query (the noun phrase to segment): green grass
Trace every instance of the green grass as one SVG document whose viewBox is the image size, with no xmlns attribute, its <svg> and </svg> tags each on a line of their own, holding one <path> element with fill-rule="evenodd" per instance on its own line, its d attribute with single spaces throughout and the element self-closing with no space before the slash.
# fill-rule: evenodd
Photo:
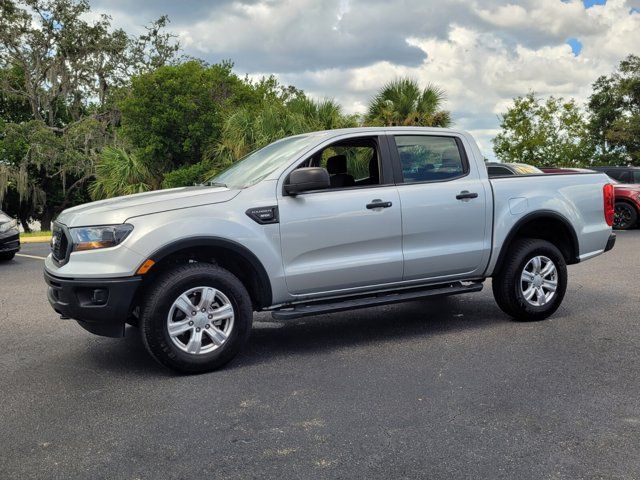
<svg viewBox="0 0 640 480">
<path fill-rule="evenodd" d="M 51 235 L 51 231 L 33 231 L 28 233 L 24 232 L 20 233 L 20 237 L 22 238 L 29 237 L 46 236 L 50 236 Z"/>
</svg>

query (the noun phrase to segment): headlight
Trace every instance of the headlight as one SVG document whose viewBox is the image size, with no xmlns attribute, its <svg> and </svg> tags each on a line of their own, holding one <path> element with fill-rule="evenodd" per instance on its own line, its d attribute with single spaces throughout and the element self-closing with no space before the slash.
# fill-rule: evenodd
<svg viewBox="0 0 640 480">
<path fill-rule="evenodd" d="M 0 224 L 0 233 L 3 233 L 9 230 L 17 227 L 17 220 L 15 219 L 11 219 L 10 221 L 6 222 Z"/>
<path fill-rule="evenodd" d="M 89 227 L 70 228 L 70 232 L 73 242 L 73 251 L 83 251 L 104 248 L 113 247 L 121 243 L 129 234 L 133 230 L 133 226 L 129 224 L 114 225 Z"/>
</svg>

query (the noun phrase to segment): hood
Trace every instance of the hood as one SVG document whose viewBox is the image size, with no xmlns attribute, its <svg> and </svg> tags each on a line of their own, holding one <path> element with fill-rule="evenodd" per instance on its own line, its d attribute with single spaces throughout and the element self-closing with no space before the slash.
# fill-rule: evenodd
<svg viewBox="0 0 640 480">
<path fill-rule="evenodd" d="M 236 196 L 240 190 L 231 190 L 225 187 L 201 186 L 193 186 L 148 192 L 113 198 L 84 204 L 65 210 L 58 216 L 57 221 L 70 227 L 115 224 L 123 223 L 130 218 L 165 211 L 225 202 L 230 200 Z"/>
</svg>

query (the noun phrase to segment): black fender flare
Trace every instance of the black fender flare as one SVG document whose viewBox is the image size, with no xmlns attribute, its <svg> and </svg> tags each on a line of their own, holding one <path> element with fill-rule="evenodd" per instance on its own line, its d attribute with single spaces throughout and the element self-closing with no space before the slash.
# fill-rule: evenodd
<svg viewBox="0 0 640 480">
<path fill-rule="evenodd" d="M 510 246 L 518 232 L 521 230 L 524 225 L 534 220 L 541 219 L 552 219 L 561 222 L 564 226 L 569 234 L 572 250 L 572 258 L 568 259 L 567 263 L 572 264 L 579 263 L 579 244 L 578 237 L 570 221 L 562 215 L 552 210 L 541 210 L 527 214 L 519 219 L 512 227 L 504 241 L 502 246 L 492 273 L 493 275 L 500 270 L 504 261 Z"/>
<path fill-rule="evenodd" d="M 257 293 L 259 307 L 269 307 L 272 303 L 272 289 L 270 280 L 266 270 L 262 263 L 253 252 L 243 245 L 235 241 L 218 237 L 202 236 L 198 236 L 174 241 L 156 250 L 149 258 L 157 263 L 168 256 L 179 251 L 197 248 L 219 248 L 229 250 L 240 256 L 253 268 L 259 289 Z"/>
</svg>

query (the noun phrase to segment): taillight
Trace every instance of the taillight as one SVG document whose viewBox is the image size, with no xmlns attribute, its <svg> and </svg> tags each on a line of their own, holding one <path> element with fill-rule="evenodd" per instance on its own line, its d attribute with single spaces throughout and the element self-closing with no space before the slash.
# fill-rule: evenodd
<svg viewBox="0 0 640 480">
<path fill-rule="evenodd" d="M 613 184 L 605 184 L 603 187 L 604 214 L 607 225 L 612 226 L 614 221 L 615 207 L 615 195 L 614 188 Z"/>
</svg>

